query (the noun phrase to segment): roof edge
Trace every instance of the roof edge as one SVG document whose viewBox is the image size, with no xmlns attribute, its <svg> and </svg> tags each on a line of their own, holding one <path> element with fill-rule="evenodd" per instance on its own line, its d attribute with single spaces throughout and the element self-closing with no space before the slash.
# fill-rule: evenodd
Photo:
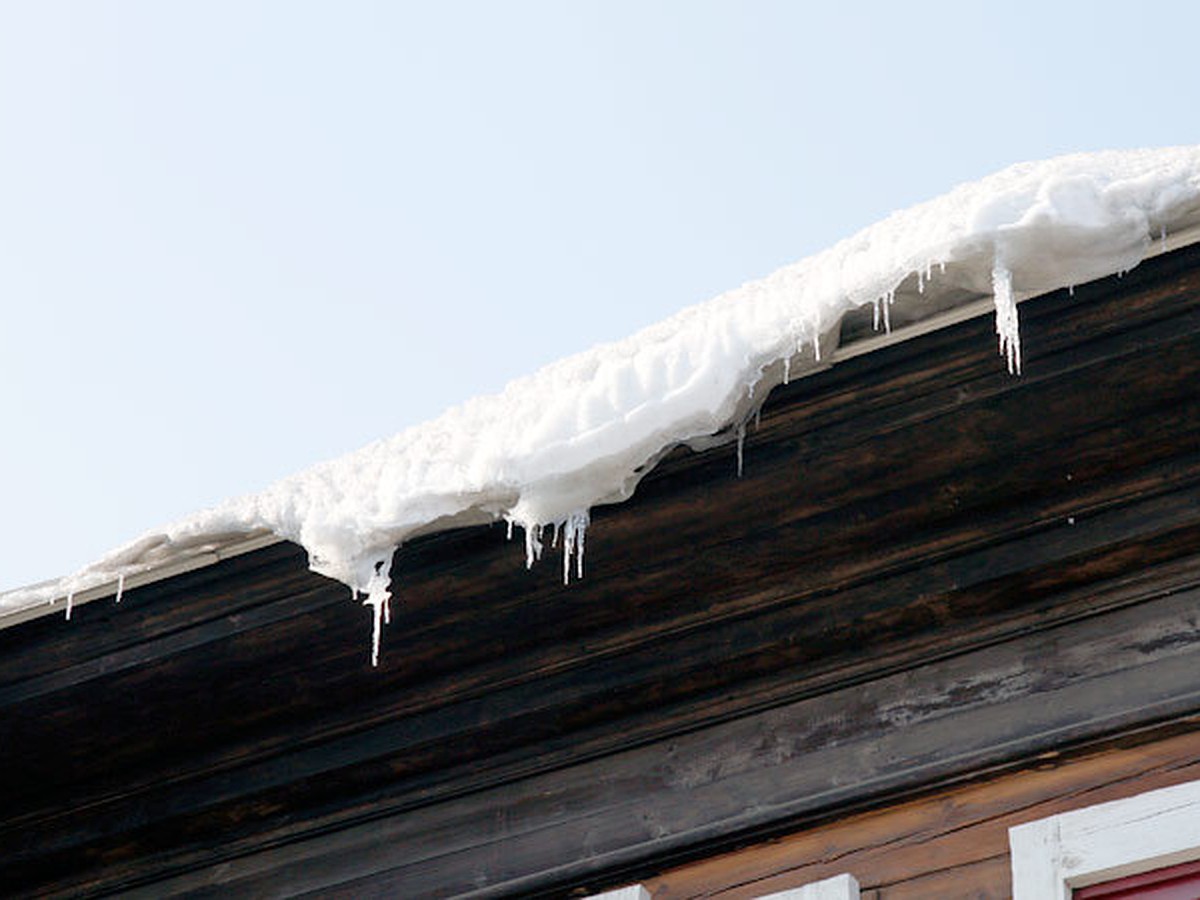
<svg viewBox="0 0 1200 900">
<path fill-rule="evenodd" d="M 65 579 L 55 579 L 0 592 L 0 630 L 57 612 L 59 601 L 67 600 L 70 607 L 117 595 L 122 591 L 157 582 L 286 541 L 271 532 L 258 532 L 225 539 L 215 538 L 200 547 L 185 547 L 140 571 L 128 574 L 123 580 L 110 580 L 68 596 L 66 589 L 54 593 L 51 601 L 4 610 L 4 598 L 54 584 Z M 987 294 L 979 294 L 951 308 L 882 333 L 834 347 L 824 363 L 798 368 L 791 380 L 797 380 L 823 371 L 842 362 L 982 316 L 991 314 L 995 309 L 992 297 Z M 1200 223 L 1167 235 L 1153 242 L 1139 263 L 1200 243 Z M 1053 292 L 1016 293 L 1015 298 L 1018 303 Z M 736 439 L 730 431 L 723 440 L 715 434 L 716 443 L 731 442 Z"/>
</svg>

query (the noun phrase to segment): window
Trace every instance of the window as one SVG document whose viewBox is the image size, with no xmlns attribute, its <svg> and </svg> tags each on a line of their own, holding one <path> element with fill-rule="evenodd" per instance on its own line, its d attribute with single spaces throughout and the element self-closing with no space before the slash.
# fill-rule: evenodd
<svg viewBox="0 0 1200 900">
<path fill-rule="evenodd" d="M 1078 889 L 1074 893 L 1074 900 L 1154 900 L 1194 900 L 1200 896 L 1200 861 L 1170 867 Z"/>
<path fill-rule="evenodd" d="M 1012 862 L 1013 900 L 1086 900 L 1087 896 L 1125 900 L 1140 897 L 1169 898 L 1170 893 L 1154 893 L 1196 873 L 1178 864 L 1200 860 L 1200 782 L 1191 782 L 1073 811 L 1013 827 L 1009 832 Z M 1076 890 L 1083 887 L 1107 883 L 1110 893 Z M 1130 876 L 1154 873 L 1137 884 Z M 1174 872 L 1162 871 L 1170 867 L 1178 867 Z"/>
</svg>

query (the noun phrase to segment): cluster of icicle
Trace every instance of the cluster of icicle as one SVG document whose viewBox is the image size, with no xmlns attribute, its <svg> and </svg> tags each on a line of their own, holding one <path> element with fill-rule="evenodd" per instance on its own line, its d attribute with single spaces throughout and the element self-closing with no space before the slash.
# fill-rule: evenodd
<svg viewBox="0 0 1200 900">
<path fill-rule="evenodd" d="M 144 537 L 58 584 L 0 595 L 0 608 L 51 600 L 155 565 L 176 546 L 193 546 L 207 536 L 267 530 L 305 546 L 313 569 L 345 583 L 374 610 L 372 661 L 378 663 L 380 632 L 390 617 L 389 569 L 395 547 L 422 534 L 501 520 L 524 531 L 526 565 L 541 557 L 548 528 L 563 552 L 564 580 L 582 571 L 589 512 L 595 505 L 625 500 L 661 454 L 680 444 L 703 448 L 727 434 L 741 442 L 745 424 L 772 386 L 816 362 L 847 311 L 872 304 L 877 325 L 890 330 L 893 304 L 913 295 L 904 284 L 994 298 L 999 349 L 1011 373 L 1021 371 L 1017 299 L 1131 269 L 1146 255 L 1153 237 L 1200 225 L 1200 147 L 1077 155 L 1015 166 L 893 215 L 827 250 L 689 309 L 622 341 L 593 348 L 510 383 L 499 395 L 474 399 L 437 418 Z"/>
</svg>

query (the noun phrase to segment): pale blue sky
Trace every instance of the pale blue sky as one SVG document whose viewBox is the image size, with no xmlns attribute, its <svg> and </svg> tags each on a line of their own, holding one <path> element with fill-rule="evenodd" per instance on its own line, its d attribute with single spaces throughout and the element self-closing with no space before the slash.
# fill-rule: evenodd
<svg viewBox="0 0 1200 900">
<path fill-rule="evenodd" d="M 137 2 L 0 0 L 0 590 L 65 573 L 146 530 L 418 422 L 556 358 L 617 337 L 826 246 L 891 212 L 1013 162 L 1073 151 L 1200 142 L 1196 61 L 1200 3 L 1036 3 L 508 2 Z"/>
</svg>

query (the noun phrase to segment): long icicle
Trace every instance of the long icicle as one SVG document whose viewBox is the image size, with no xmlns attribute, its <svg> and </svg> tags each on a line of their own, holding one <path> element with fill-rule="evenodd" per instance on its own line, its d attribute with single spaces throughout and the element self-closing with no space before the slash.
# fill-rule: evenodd
<svg viewBox="0 0 1200 900">
<path fill-rule="evenodd" d="M 368 594 L 362 603 L 372 607 L 373 620 L 371 661 L 373 667 L 377 667 L 379 663 L 380 649 L 383 623 L 390 624 L 390 600 L 392 595 L 390 589 L 390 557 L 384 557 L 374 563 L 373 573 L 362 591 Z"/>
<path fill-rule="evenodd" d="M 1012 278 L 1010 270 L 1004 264 L 1001 257 L 997 253 L 992 272 L 992 280 L 996 317 L 996 327 L 1000 354 L 1006 358 L 1009 374 L 1021 374 L 1021 351 L 1017 307 L 1012 288 Z"/>
<path fill-rule="evenodd" d="M 743 474 L 744 451 L 745 435 L 746 434 L 745 423 L 743 422 L 737 426 L 736 432 L 737 448 L 737 475 L 740 479 Z"/>
</svg>

